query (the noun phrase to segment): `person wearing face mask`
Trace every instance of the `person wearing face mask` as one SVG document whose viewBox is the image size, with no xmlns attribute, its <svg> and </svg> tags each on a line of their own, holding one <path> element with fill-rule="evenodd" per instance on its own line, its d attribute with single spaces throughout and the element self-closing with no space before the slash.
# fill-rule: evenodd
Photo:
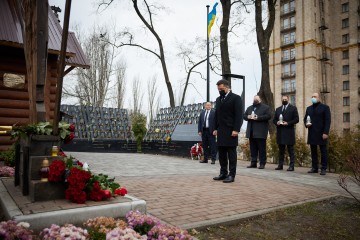
<svg viewBox="0 0 360 240">
<path fill-rule="evenodd" d="M 253 105 L 249 106 L 245 112 L 244 116 L 244 120 L 248 121 L 246 133 L 246 138 L 248 138 L 250 143 L 251 160 L 251 164 L 247 168 L 257 168 L 257 159 L 259 155 L 259 160 L 260 164 L 259 169 L 264 169 L 266 164 L 266 141 L 268 133 L 269 127 L 269 120 L 272 118 L 270 108 L 268 105 L 261 103 L 261 99 L 258 95 L 254 96 Z"/>
<path fill-rule="evenodd" d="M 223 180 L 224 183 L 229 183 L 234 182 L 236 173 L 237 159 L 237 154 L 236 149 L 238 145 L 238 136 L 242 123 L 242 101 L 240 96 L 231 92 L 229 82 L 223 79 L 218 81 L 216 85 L 219 91 L 220 96 L 216 100 L 215 129 L 213 133 L 217 138 L 217 144 L 219 156 L 220 170 L 220 175 L 212 179 L 215 180 Z"/>
<path fill-rule="evenodd" d="M 319 146 L 321 155 L 321 170 L 320 175 L 326 175 L 327 164 L 328 160 L 327 141 L 330 129 L 331 121 L 331 114 L 329 106 L 321 103 L 319 93 L 313 93 L 311 98 L 312 104 L 311 106 L 307 107 L 306 112 L 304 118 L 304 122 L 305 126 L 308 130 L 308 136 L 307 143 L 310 145 L 312 162 L 312 169 L 307 173 L 318 173 L 318 161 L 317 146 Z"/>
<path fill-rule="evenodd" d="M 285 153 L 285 148 L 286 146 L 290 157 L 290 162 L 289 167 L 286 171 L 294 171 L 295 156 L 294 152 L 295 136 L 295 126 L 299 121 L 299 117 L 297 107 L 289 103 L 289 96 L 284 95 L 282 98 L 282 105 L 275 110 L 275 114 L 272 122 L 276 125 L 277 129 L 277 133 L 276 137 L 279 150 L 279 160 L 278 167 L 275 168 L 275 170 L 283 170 L 284 157 Z"/>
</svg>

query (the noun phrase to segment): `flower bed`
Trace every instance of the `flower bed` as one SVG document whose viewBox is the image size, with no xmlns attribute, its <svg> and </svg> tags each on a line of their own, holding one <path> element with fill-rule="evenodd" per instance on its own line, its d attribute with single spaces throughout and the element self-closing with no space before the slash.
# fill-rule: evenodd
<svg viewBox="0 0 360 240">
<path fill-rule="evenodd" d="M 83 223 L 84 228 L 75 226 L 71 224 L 65 224 L 64 226 L 60 226 L 53 224 L 48 228 L 44 229 L 37 235 L 29 229 L 29 224 L 24 222 L 20 223 L 11 220 L 9 221 L 0 223 L 0 239 L 8 240 L 13 239 L 35 240 L 39 239 L 44 240 L 50 240 L 54 239 L 59 240 L 65 240 L 69 239 L 84 240 L 90 239 L 93 240 L 116 240 L 123 239 L 162 240 L 172 239 L 177 240 L 190 240 L 194 238 L 185 230 L 176 227 L 170 226 L 160 223 L 160 220 L 154 217 L 143 214 L 137 211 L 130 211 L 126 216 L 126 221 L 109 217 L 99 217 L 90 219 Z"/>
<path fill-rule="evenodd" d="M 7 166 L 3 166 L 1 167 L 0 168 L 0 177 L 10 177 L 14 176 L 15 172 L 15 169 L 12 167 Z"/>
</svg>

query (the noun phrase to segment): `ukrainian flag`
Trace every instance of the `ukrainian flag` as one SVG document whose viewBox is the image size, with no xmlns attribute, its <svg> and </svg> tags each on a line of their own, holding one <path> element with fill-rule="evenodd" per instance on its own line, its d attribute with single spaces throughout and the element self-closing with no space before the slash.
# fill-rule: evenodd
<svg viewBox="0 0 360 240">
<path fill-rule="evenodd" d="M 209 11 L 207 24 L 208 28 L 208 36 L 210 36 L 211 29 L 214 23 L 216 15 L 216 8 L 218 4 L 218 2 L 216 2 L 213 7 L 212 11 L 210 13 Z"/>
</svg>

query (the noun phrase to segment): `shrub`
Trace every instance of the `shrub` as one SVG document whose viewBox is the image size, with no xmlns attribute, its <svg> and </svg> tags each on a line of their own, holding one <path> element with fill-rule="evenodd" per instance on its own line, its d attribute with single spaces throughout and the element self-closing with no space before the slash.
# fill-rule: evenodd
<svg viewBox="0 0 360 240">
<path fill-rule="evenodd" d="M 146 117 L 144 114 L 140 113 L 133 113 L 131 114 L 132 130 L 134 134 L 137 145 L 137 151 L 140 152 L 141 152 L 141 144 L 145 135 L 147 130 L 146 127 Z"/>
<path fill-rule="evenodd" d="M 310 155 L 311 157 L 310 149 L 304 139 L 300 137 L 296 137 L 296 141 L 294 147 L 295 159 L 296 163 L 300 166 L 308 166 L 311 162 L 311 160 Z"/>
<path fill-rule="evenodd" d="M 2 158 L 3 159 L 6 166 L 14 167 L 15 165 L 15 144 L 14 144 L 6 151 L 4 151 L 0 153 L 0 158 Z"/>
<path fill-rule="evenodd" d="M 268 138 L 266 142 L 267 158 L 272 158 L 273 160 L 272 162 L 274 163 L 278 163 L 279 157 L 279 151 L 276 139 L 276 135 L 273 135 Z"/>
<path fill-rule="evenodd" d="M 338 183 L 342 188 L 346 191 L 356 200 L 360 203 L 360 198 L 357 198 L 348 187 L 348 184 L 349 180 L 357 185 L 354 186 L 360 187 L 360 150 L 358 147 L 355 151 L 350 154 L 346 160 L 344 165 L 349 169 L 350 169 L 350 173 L 351 174 L 347 175 L 343 173 L 339 176 Z"/>
<path fill-rule="evenodd" d="M 239 147 L 243 155 L 243 160 L 248 161 L 252 160 L 251 159 L 250 149 L 250 145 L 248 140 L 247 139 L 244 143 L 240 144 L 239 143 Z"/>
<path fill-rule="evenodd" d="M 339 171 L 348 170 L 347 167 L 346 161 L 360 146 L 360 126 L 358 125 L 355 129 L 349 132 L 339 135 L 336 131 L 331 131 L 329 135 L 328 151 L 329 159 L 329 167 L 335 171 Z"/>
</svg>

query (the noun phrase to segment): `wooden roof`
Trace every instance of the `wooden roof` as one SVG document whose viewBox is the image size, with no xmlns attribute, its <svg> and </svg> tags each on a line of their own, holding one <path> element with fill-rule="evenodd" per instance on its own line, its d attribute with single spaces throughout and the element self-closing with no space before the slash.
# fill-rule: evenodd
<svg viewBox="0 0 360 240">
<path fill-rule="evenodd" d="M 15 8 L 14 0 L 0 0 L 0 45 L 23 48 L 23 41 L 21 25 L 20 18 Z M 89 68 L 90 64 L 76 38 L 74 33 L 69 33 L 66 55 L 67 57 L 66 61 L 66 65 L 78 67 Z M 60 55 L 62 33 L 62 29 L 54 13 L 49 8 L 48 15 L 48 53 L 53 54 Z"/>
</svg>

